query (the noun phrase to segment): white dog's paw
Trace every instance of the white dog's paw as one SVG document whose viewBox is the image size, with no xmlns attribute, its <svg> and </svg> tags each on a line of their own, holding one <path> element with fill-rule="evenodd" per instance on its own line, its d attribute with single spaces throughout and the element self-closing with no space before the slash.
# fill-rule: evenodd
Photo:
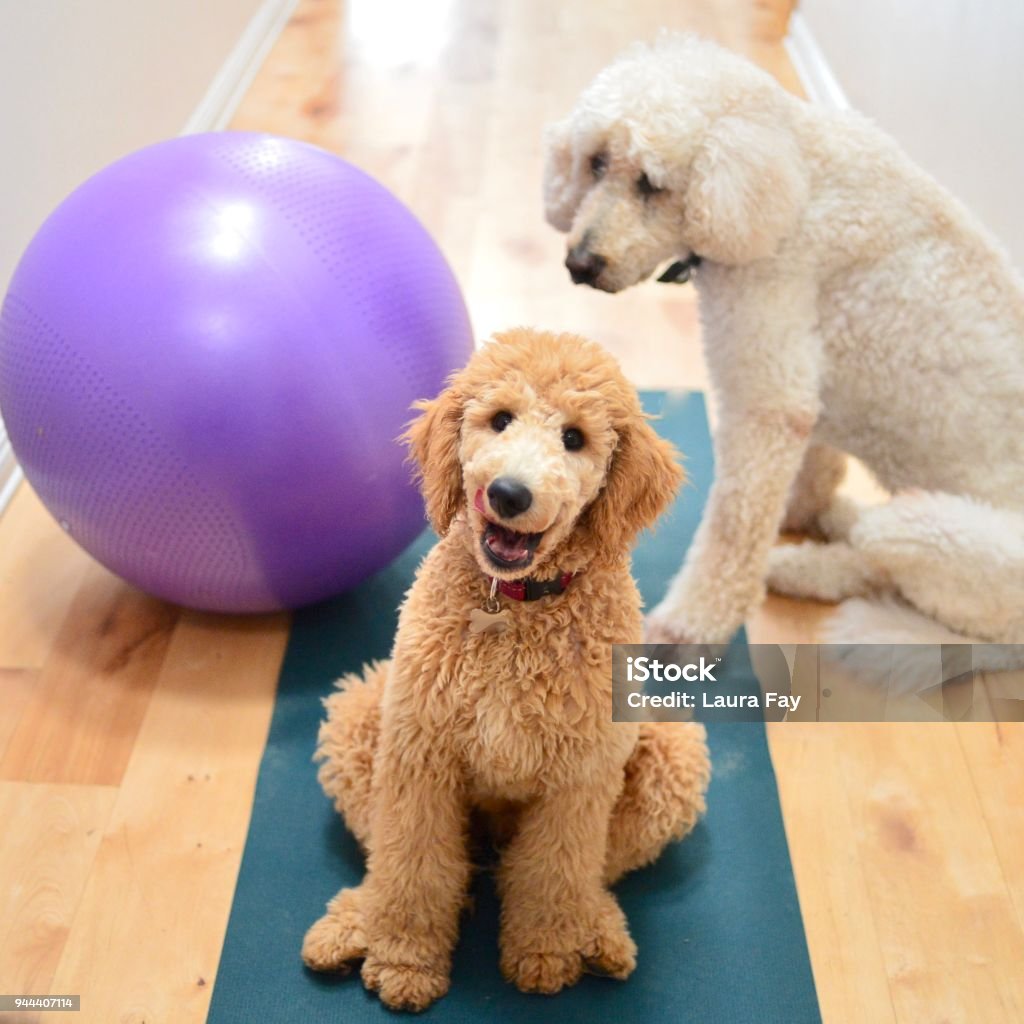
<svg viewBox="0 0 1024 1024">
<path fill-rule="evenodd" d="M 914 489 L 900 492 L 887 503 L 873 507 L 861 517 L 852 533 L 852 541 L 856 546 L 895 567 L 933 561 L 960 551 L 973 549 L 975 556 L 992 551 L 994 528 L 991 509 L 964 498 L 926 492 Z"/>
<path fill-rule="evenodd" d="M 692 642 L 690 638 L 686 635 L 685 628 L 674 614 L 672 609 L 663 604 L 657 607 L 646 617 L 644 625 L 644 642 L 651 644 L 680 644 Z"/>
<path fill-rule="evenodd" d="M 880 589 L 884 582 L 880 573 L 863 553 L 842 542 L 825 544 L 809 541 L 798 544 L 777 546 L 770 550 L 766 581 L 768 588 L 773 592 L 787 596 L 833 603 L 852 597 L 869 595 Z"/>
<path fill-rule="evenodd" d="M 830 583 L 821 555 L 822 544 L 812 541 L 806 541 L 796 544 L 785 544 L 774 547 L 769 554 L 766 584 L 769 590 L 775 593 L 792 597 L 831 601 L 839 600 L 835 592 L 836 587 Z"/>
<path fill-rule="evenodd" d="M 860 505 L 844 495 L 835 495 L 827 508 L 820 512 L 817 517 L 817 526 L 822 537 L 828 541 L 848 541 L 851 533 L 858 520 L 862 510 Z"/>
<path fill-rule="evenodd" d="M 737 620 L 736 624 L 725 628 L 711 621 L 712 617 L 693 613 L 687 607 L 663 601 L 646 617 L 644 642 L 651 644 L 690 644 L 713 645 L 726 644 L 739 625 L 741 620 Z"/>
</svg>

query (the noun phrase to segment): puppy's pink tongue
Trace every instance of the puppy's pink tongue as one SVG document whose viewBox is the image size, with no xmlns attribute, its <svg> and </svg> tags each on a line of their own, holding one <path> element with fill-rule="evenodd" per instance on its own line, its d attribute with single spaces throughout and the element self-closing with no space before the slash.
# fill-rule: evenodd
<svg viewBox="0 0 1024 1024">
<path fill-rule="evenodd" d="M 486 537 L 486 542 L 491 551 L 504 561 L 515 562 L 525 559 L 529 553 L 529 550 L 525 536 L 495 526 Z"/>
</svg>

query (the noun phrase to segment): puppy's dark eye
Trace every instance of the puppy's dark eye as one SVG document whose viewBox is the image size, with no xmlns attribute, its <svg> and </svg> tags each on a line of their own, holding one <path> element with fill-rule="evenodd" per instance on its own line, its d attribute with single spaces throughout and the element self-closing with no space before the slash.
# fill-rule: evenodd
<svg viewBox="0 0 1024 1024">
<path fill-rule="evenodd" d="M 576 428 L 568 428 L 563 431 L 562 438 L 565 449 L 571 451 L 579 451 L 584 447 L 585 439 L 582 431 Z"/>
<path fill-rule="evenodd" d="M 605 153 L 601 152 L 593 155 L 590 159 L 590 169 L 592 174 L 595 179 L 599 179 L 604 176 L 608 166 L 608 158 Z"/>
<path fill-rule="evenodd" d="M 637 179 L 636 187 L 639 194 L 645 198 L 665 191 L 664 189 L 654 186 L 645 172 Z"/>
<path fill-rule="evenodd" d="M 507 411 L 499 411 L 492 417 L 490 425 L 494 431 L 499 433 L 504 431 L 514 418 L 512 414 Z"/>
</svg>

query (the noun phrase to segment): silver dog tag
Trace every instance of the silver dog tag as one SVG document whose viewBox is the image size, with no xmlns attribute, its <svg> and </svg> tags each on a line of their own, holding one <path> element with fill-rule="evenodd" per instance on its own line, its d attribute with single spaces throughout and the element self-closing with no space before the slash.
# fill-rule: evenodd
<svg viewBox="0 0 1024 1024">
<path fill-rule="evenodd" d="M 484 633 L 491 634 L 497 634 L 504 633 L 509 627 L 509 613 L 505 610 L 494 612 L 487 611 L 483 609 L 475 608 L 470 612 L 470 632 L 474 634 Z"/>
</svg>

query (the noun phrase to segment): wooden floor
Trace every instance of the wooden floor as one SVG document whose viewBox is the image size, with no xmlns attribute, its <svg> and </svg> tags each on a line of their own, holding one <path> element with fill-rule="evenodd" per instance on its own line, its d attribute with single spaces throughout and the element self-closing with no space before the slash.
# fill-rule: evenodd
<svg viewBox="0 0 1024 1024">
<path fill-rule="evenodd" d="M 81 993 L 86 1008 L 76 1020 L 107 1024 L 191 1024 L 205 1020 L 288 628 L 287 616 L 232 620 L 180 611 L 131 591 L 76 550 L 24 485 L 0 523 L 0 992 Z M 625 3 L 584 0 L 418 0 L 400 4 L 356 0 L 341 11 L 335 0 L 303 0 L 237 113 L 233 126 L 303 137 L 344 154 L 379 178 L 411 205 L 442 245 L 463 284 L 478 335 L 519 322 L 577 330 L 606 343 L 639 385 L 704 387 L 693 290 L 649 284 L 615 297 L 570 287 L 561 265 L 563 240 L 543 224 L 540 207 L 541 125 L 566 111 L 580 88 L 624 43 L 665 26 L 696 28 L 761 62 L 794 91 L 799 88 L 780 44 L 787 0 L 635 0 Z M 1010 1024 L 1024 1019 L 1024 730 L 1009 725 L 806 725 L 776 725 L 770 736 L 820 1000 L 826 1022 Z M 811 639 L 827 609 L 774 599 L 750 626 L 757 639 Z"/>
</svg>

